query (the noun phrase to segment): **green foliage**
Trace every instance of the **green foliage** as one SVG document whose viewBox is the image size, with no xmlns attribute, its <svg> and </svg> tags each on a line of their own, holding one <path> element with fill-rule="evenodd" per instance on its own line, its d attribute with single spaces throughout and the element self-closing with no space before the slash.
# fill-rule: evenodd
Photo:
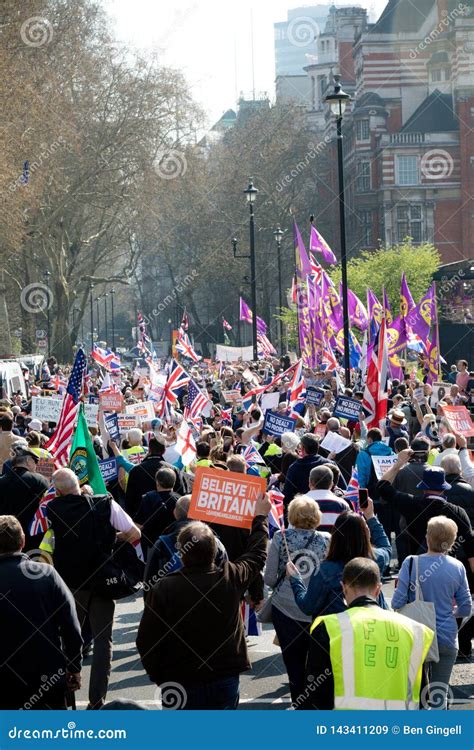
<svg viewBox="0 0 474 750">
<path fill-rule="evenodd" d="M 275 319 L 283 321 L 287 344 L 288 351 L 297 351 L 298 342 L 297 312 L 295 307 L 292 309 L 283 306 L 280 310 L 280 314 L 274 315 Z"/>
<path fill-rule="evenodd" d="M 382 296 L 382 287 L 385 286 L 392 307 L 393 315 L 398 316 L 401 275 L 404 270 L 409 287 L 416 304 L 426 292 L 432 281 L 432 276 L 439 267 L 441 259 L 438 250 L 430 243 L 415 246 L 408 237 L 403 243 L 389 248 L 382 248 L 375 251 L 363 251 L 359 257 L 351 259 L 348 263 L 348 280 L 349 286 L 365 304 L 367 288 L 370 287 L 381 302 Z M 339 266 L 330 274 L 337 287 L 341 278 L 341 270 Z"/>
</svg>

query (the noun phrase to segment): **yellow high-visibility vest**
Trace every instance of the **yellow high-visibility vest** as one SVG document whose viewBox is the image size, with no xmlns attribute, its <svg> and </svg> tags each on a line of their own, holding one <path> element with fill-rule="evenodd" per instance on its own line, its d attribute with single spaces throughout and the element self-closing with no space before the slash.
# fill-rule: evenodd
<svg viewBox="0 0 474 750">
<path fill-rule="evenodd" d="M 334 681 L 334 708 L 340 710 L 417 710 L 419 706 L 422 666 L 435 635 L 431 629 L 402 615 L 375 607 L 353 607 L 342 613 L 317 617 L 311 628 L 311 634 L 320 623 L 325 624 L 330 640 L 330 658 Z"/>
</svg>

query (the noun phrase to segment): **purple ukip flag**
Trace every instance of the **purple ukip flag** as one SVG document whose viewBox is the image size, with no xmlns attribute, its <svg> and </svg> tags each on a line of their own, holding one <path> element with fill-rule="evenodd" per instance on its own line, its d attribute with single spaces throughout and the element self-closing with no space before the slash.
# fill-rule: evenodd
<svg viewBox="0 0 474 750">
<path fill-rule="evenodd" d="M 406 324 L 412 333 L 420 337 L 423 342 L 426 342 L 429 337 L 430 329 L 436 317 L 435 292 L 433 284 L 420 301 L 409 313 L 406 320 Z"/>
<path fill-rule="evenodd" d="M 312 223 L 310 234 L 310 249 L 311 251 L 320 253 L 325 261 L 329 264 L 337 264 L 337 260 L 336 257 L 328 244 Z"/>
<path fill-rule="evenodd" d="M 294 238 L 295 244 L 296 266 L 296 273 L 298 278 L 305 280 L 307 276 L 312 274 L 313 271 L 310 259 L 306 250 L 298 227 L 296 221 L 294 221 Z"/>
<path fill-rule="evenodd" d="M 405 319 L 408 315 L 408 314 L 415 306 L 413 298 L 409 289 L 408 284 L 406 278 L 405 272 L 403 272 L 402 277 L 401 283 L 400 300 L 400 318 Z"/>
<path fill-rule="evenodd" d="M 355 293 L 348 288 L 348 309 L 350 322 L 350 326 L 354 326 L 363 331 L 367 330 L 368 326 L 368 319 L 367 310 Z M 339 293 L 340 298 L 342 301 L 342 282 L 340 282 Z"/>
<path fill-rule="evenodd" d="M 240 299 L 240 311 L 239 316 L 240 320 L 251 324 L 253 319 L 252 312 L 247 304 L 241 296 Z"/>
<path fill-rule="evenodd" d="M 387 293 L 385 287 L 383 287 L 383 306 L 384 314 L 387 326 L 388 327 L 392 326 L 393 320 L 393 316 L 391 310 L 390 304 Z"/>
</svg>

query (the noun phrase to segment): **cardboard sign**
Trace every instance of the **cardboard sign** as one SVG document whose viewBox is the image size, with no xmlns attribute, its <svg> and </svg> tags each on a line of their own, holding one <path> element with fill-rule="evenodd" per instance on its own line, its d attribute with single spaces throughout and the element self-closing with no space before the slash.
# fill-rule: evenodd
<svg viewBox="0 0 474 750">
<path fill-rule="evenodd" d="M 432 393 L 431 397 L 430 404 L 432 408 L 438 404 L 444 397 L 450 393 L 451 384 L 443 382 L 435 382 L 432 386 Z"/>
<path fill-rule="evenodd" d="M 397 455 L 389 455 L 387 456 L 372 456 L 372 461 L 377 480 L 380 480 L 387 471 L 393 466 L 397 459 Z"/>
<path fill-rule="evenodd" d="M 361 408 L 361 402 L 355 399 L 343 396 L 338 396 L 335 405 L 333 412 L 333 416 L 355 421 L 359 421 Z"/>
<path fill-rule="evenodd" d="M 313 433 L 321 440 L 323 439 L 326 433 L 326 424 L 316 424 Z"/>
<path fill-rule="evenodd" d="M 117 463 L 115 458 L 111 458 L 98 461 L 101 473 L 105 483 L 113 480 L 117 478 L 118 473 Z"/>
<path fill-rule="evenodd" d="M 52 474 L 55 472 L 54 459 L 44 458 L 40 458 L 37 463 L 35 471 L 40 474 L 44 477 L 51 483 Z"/>
<path fill-rule="evenodd" d="M 240 389 L 232 389 L 228 390 L 222 391 L 222 396 L 225 402 L 234 404 L 242 401 L 242 395 Z"/>
<path fill-rule="evenodd" d="M 123 394 L 120 392 L 111 392 L 109 393 L 103 393 L 99 395 L 100 405 L 103 411 L 110 412 L 121 412 L 123 408 L 124 402 Z"/>
<path fill-rule="evenodd" d="M 118 443 L 120 440 L 120 431 L 118 419 L 118 415 L 114 412 L 113 414 L 107 415 L 104 418 L 105 425 L 110 437 L 113 441 Z"/>
<path fill-rule="evenodd" d="M 188 517 L 210 523 L 217 523 L 242 528 L 250 529 L 255 512 L 255 505 L 258 494 L 266 490 L 266 481 L 262 478 L 229 471 L 225 472 L 205 467 L 198 467 L 196 471 Z"/>
<path fill-rule="evenodd" d="M 285 432 L 294 432 L 296 424 L 296 420 L 290 417 L 284 416 L 272 411 L 267 411 L 265 415 L 265 419 L 262 432 L 268 435 L 277 436 Z"/>
<path fill-rule="evenodd" d="M 150 421 L 155 418 L 155 412 L 153 403 L 150 401 L 148 401 L 131 404 L 126 405 L 125 410 L 126 415 L 133 415 L 137 417 L 142 421 Z"/>
<path fill-rule="evenodd" d="M 117 414 L 118 421 L 118 425 L 120 433 L 122 434 L 126 433 L 130 429 L 134 428 L 138 426 L 138 419 L 136 416 L 127 414 Z"/>
<path fill-rule="evenodd" d="M 443 415 L 446 419 L 453 433 L 458 433 L 466 437 L 474 436 L 474 425 L 471 418 L 470 413 L 465 406 L 446 406 L 442 408 Z"/>
<path fill-rule="evenodd" d="M 273 393 L 264 393 L 261 398 L 260 408 L 263 414 L 269 411 L 277 409 L 280 401 L 280 392 L 275 392 Z"/>
<path fill-rule="evenodd" d="M 32 397 L 32 417 L 47 422 L 58 422 L 60 416 L 62 404 L 62 398 Z M 84 413 L 88 427 L 97 425 L 98 405 L 96 404 L 84 403 Z"/>
<path fill-rule="evenodd" d="M 306 405 L 313 405 L 318 408 L 321 404 L 322 400 L 324 396 L 324 391 L 315 386 L 311 385 L 306 388 Z"/>
</svg>

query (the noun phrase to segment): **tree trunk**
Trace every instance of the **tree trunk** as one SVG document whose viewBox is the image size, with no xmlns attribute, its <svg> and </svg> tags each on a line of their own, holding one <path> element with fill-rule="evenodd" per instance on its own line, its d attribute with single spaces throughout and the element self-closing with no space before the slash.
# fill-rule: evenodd
<svg viewBox="0 0 474 750">
<path fill-rule="evenodd" d="M 4 274 L 3 270 L 0 270 L 0 320 L 2 320 L 2 324 L 0 327 L 0 356 L 4 357 L 11 355 L 11 345 L 10 330 L 8 312 L 8 308 L 6 298 L 6 289 L 4 281 Z"/>
</svg>

